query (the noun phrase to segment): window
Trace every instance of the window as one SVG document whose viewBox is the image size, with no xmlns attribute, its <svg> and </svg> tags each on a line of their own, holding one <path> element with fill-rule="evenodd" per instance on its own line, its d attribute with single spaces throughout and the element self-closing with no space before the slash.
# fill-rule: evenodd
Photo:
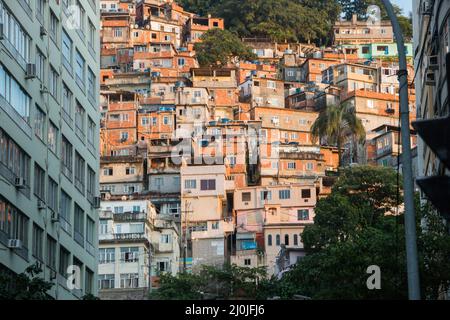
<svg viewBox="0 0 450 320">
<path fill-rule="evenodd" d="M 72 160 L 73 154 L 73 148 L 71 143 L 63 136 L 62 137 L 61 160 L 62 160 L 62 170 L 64 175 L 71 180 L 72 179 L 72 175 L 73 159 Z"/>
<path fill-rule="evenodd" d="M 47 205 L 50 209 L 54 211 L 54 212 L 57 211 L 58 205 L 58 185 L 53 179 L 49 177 L 48 180 L 48 188 L 47 201 Z"/>
<path fill-rule="evenodd" d="M 135 169 L 137 168 L 133 167 L 128 167 L 126 168 L 125 169 L 125 174 L 128 175 L 133 174 L 135 173 Z"/>
<path fill-rule="evenodd" d="M 185 189 L 196 189 L 196 180 L 185 180 Z"/>
<path fill-rule="evenodd" d="M 370 50 L 370 48 L 366 46 L 362 47 L 362 53 L 365 54 L 369 54 L 370 52 L 369 48 Z"/>
<path fill-rule="evenodd" d="M 46 257 L 46 263 L 49 268 L 55 271 L 56 271 L 56 258 L 57 242 L 51 237 L 47 235 Z"/>
<path fill-rule="evenodd" d="M 75 152 L 75 185 L 78 190 L 82 193 L 84 194 L 85 180 L 85 160 L 80 156 L 78 152 Z"/>
<path fill-rule="evenodd" d="M 0 127 L 0 159 L 3 166 L 3 170 L 7 170 L 10 174 L 5 177 L 13 184 L 16 177 L 22 177 L 26 186 L 29 186 L 30 182 L 30 158 Z"/>
<path fill-rule="evenodd" d="M 28 248 L 28 224 L 29 220 L 27 216 L 22 213 L 15 207 L 7 201 L 0 197 L 0 230 L 5 234 L 8 239 L 18 239 L 22 241 L 23 247 Z"/>
<path fill-rule="evenodd" d="M 168 116 L 164 116 L 163 121 L 164 125 L 169 125 L 171 124 L 171 120 Z"/>
<path fill-rule="evenodd" d="M 297 213 L 297 217 L 299 221 L 302 221 L 309 220 L 309 210 L 307 209 L 301 209 L 303 210 L 298 210 Z"/>
<path fill-rule="evenodd" d="M 374 101 L 372 100 L 367 100 L 367 107 L 372 109 L 373 107 L 374 109 Z"/>
<path fill-rule="evenodd" d="M 280 246 L 280 236 L 278 233 L 276 236 L 276 245 L 279 246 Z"/>
<path fill-rule="evenodd" d="M 65 278 L 67 278 L 68 274 L 67 275 L 67 270 L 70 264 L 69 259 L 70 261 L 70 253 L 64 247 L 60 246 L 60 250 L 59 269 L 59 273 Z"/>
<path fill-rule="evenodd" d="M 92 148 L 93 149 L 95 149 L 95 142 L 96 126 L 94 121 L 89 117 L 88 118 L 88 132 L 87 136 L 88 146 Z"/>
<path fill-rule="evenodd" d="M 38 139 L 44 140 L 45 124 L 46 115 L 45 114 L 40 108 L 36 106 L 35 112 L 34 123 L 34 131 L 36 136 L 40 138 Z"/>
<path fill-rule="evenodd" d="M 158 261 L 157 264 L 157 273 L 160 274 L 160 273 L 169 271 L 169 261 Z"/>
<path fill-rule="evenodd" d="M 31 103 L 31 98 L 26 92 L 4 67 L 0 63 L 0 94 L 25 122 L 29 123 L 29 115 Z"/>
<path fill-rule="evenodd" d="M 169 234 L 163 234 L 162 233 L 160 242 L 164 244 L 170 244 L 171 242 L 171 235 Z"/>
<path fill-rule="evenodd" d="M 115 283 L 114 274 L 99 274 L 98 277 L 98 288 L 101 289 L 111 289 L 115 288 Z"/>
<path fill-rule="evenodd" d="M 137 247 L 122 247 L 121 249 L 120 247 L 121 255 L 121 261 L 124 262 L 128 263 L 133 262 L 137 262 L 139 257 L 139 248 Z"/>
<path fill-rule="evenodd" d="M 114 37 L 122 37 L 123 33 L 122 28 L 114 28 L 113 31 Z"/>
<path fill-rule="evenodd" d="M 94 273 L 86 267 L 85 280 L 85 294 L 91 294 L 93 293 L 93 289 Z"/>
<path fill-rule="evenodd" d="M 3 25 L 3 36 L 9 45 L 5 47 L 12 53 L 12 55 L 18 58 L 20 57 L 25 63 L 29 62 L 30 54 L 30 47 L 31 39 L 18 22 L 14 16 L 10 13 L 8 9 L 2 6 L 2 3 L 0 3 L 0 21 Z"/>
<path fill-rule="evenodd" d="M 63 82 L 62 89 L 62 103 L 63 119 L 70 125 L 72 122 L 72 93 L 64 83 Z"/>
<path fill-rule="evenodd" d="M 72 73 L 72 49 L 73 45 L 72 41 L 65 31 L 63 29 L 62 36 L 62 48 L 61 48 L 63 64 L 69 72 L 71 75 Z"/>
<path fill-rule="evenodd" d="M 88 25 L 88 46 L 93 50 L 95 49 L 95 45 L 94 47 L 95 41 L 95 37 L 96 29 L 93 23 L 89 20 Z"/>
<path fill-rule="evenodd" d="M 99 225 L 99 234 L 104 235 L 108 233 L 108 221 L 106 220 L 100 220 Z"/>
<path fill-rule="evenodd" d="M 88 84 L 88 98 L 89 98 L 91 102 L 95 102 L 96 98 L 96 78 L 94 74 L 90 68 L 88 68 L 88 80 L 87 78 Z"/>
<path fill-rule="evenodd" d="M 123 142 L 127 141 L 129 136 L 128 133 L 129 132 L 121 132 L 121 138 L 122 142 Z"/>
<path fill-rule="evenodd" d="M 33 225 L 33 229 L 32 252 L 33 256 L 40 261 L 43 261 L 43 229 L 41 229 L 38 225 L 34 224 Z"/>
<path fill-rule="evenodd" d="M 178 58 L 178 65 L 180 66 L 184 66 L 185 64 L 185 59 L 183 58 Z"/>
<path fill-rule="evenodd" d="M 314 167 L 313 163 L 309 162 L 307 163 L 306 164 L 306 170 L 312 171 L 314 168 Z"/>
<path fill-rule="evenodd" d="M 289 236 L 287 233 L 284 238 L 286 238 L 284 240 L 284 244 L 287 246 L 289 246 Z"/>
<path fill-rule="evenodd" d="M 242 201 L 245 202 L 251 201 L 251 193 L 249 192 L 243 192 L 242 195 Z"/>
<path fill-rule="evenodd" d="M 134 205 L 136 206 L 133 206 L 132 212 L 135 213 L 140 213 L 141 211 L 141 207 L 138 205 Z"/>
<path fill-rule="evenodd" d="M 298 235 L 296 234 L 294 234 L 293 239 L 293 244 L 294 246 L 298 246 Z"/>
<path fill-rule="evenodd" d="M 46 59 L 44 55 L 40 50 L 36 48 L 36 75 L 39 80 L 44 81 L 45 77 L 45 73 Z"/>
<path fill-rule="evenodd" d="M 41 200 L 45 200 L 45 172 L 40 166 L 35 163 L 34 172 L 34 194 Z"/>
<path fill-rule="evenodd" d="M 93 250 L 94 239 L 95 229 L 95 221 L 93 220 L 88 216 L 87 215 L 86 226 L 86 241 L 89 246 L 87 247 L 92 247 L 92 252 Z"/>
<path fill-rule="evenodd" d="M 280 190 L 279 193 L 279 199 L 290 199 L 290 190 Z"/>
<path fill-rule="evenodd" d="M 76 52 L 76 60 L 75 71 L 76 79 L 77 83 L 82 90 L 84 90 L 85 72 L 85 61 L 81 54 L 77 51 Z"/>
<path fill-rule="evenodd" d="M 58 19 L 55 14 L 51 11 L 50 12 L 49 31 L 50 38 L 54 41 L 56 41 L 57 37 L 58 26 L 59 22 Z"/>
<path fill-rule="evenodd" d="M 216 190 L 216 181 L 213 179 L 209 180 L 201 180 L 201 189 L 202 191 L 209 190 Z"/>
<path fill-rule="evenodd" d="M 311 189 L 303 189 L 302 188 L 301 193 L 302 198 L 311 198 Z"/>
<path fill-rule="evenodd" d="M 296 169 L 296 163 L 294 162 L 289 162 L 288 165 L 288 169 L 292 169 L 290 170 Z"/>
<path fill-rule="evenodd" d="M 268 236 L 268 246 L 272 246 L 272 236 L 270 233 Z"/>
<path fill-rule="evenodd" d="M 103 175 L 106 176 L 113 176 L 113 168 L 104 168 L 103 171 Z"/>
<path fill-rule="evenodd" d="M 267 81 L 267 88 L 277 89 L 276 88 L 276 83 L 273 81 Z"/>
<path fill-rule="evenodd" d="M 212 230 L 218 230 L 219 228 L 219 223 L 217 220 L 216 222 L 212 222 Z"/>
<path fill-rule="evenodd" d="M 270 191 L 261 191 L 261 200 L 264 201 L 271 200 L 272 198 L 272 192 Z"/>
<path fill-rule="evenodd" d="M 58 130 L 56 126 L 51 122 L 49 122 L 48 130 L 48 134 L 47 141 L 48 147 L 52 152 L 56 154 L 57 152 L 57 142 Z"/>
<path fill-rule="evenodd" d="M 99 248 L 99 264 L 104 264 L 111 263 L 115 262 L 115 248 Z"/>
<path fill-rule="evenodd" d="M 60 212 L 59 217 L 61 227 L 67 232 L 70 233 L 70 229 L 71 223 L 70 225 L 71 217 L 71 199 L 67 194 L 67 193 L 62 190 L 61 189 L 60 204 Z"/>
<path fill-rule="evenodd" d="M 82 37 L 84 37 L 85 23 L 85 18 L 86 14 L 84 9 L 79 0 L 77 1 L 78 13 L 77 20 L 79 23 L 79 28 L 76 30 L 79 31 L 83 34 Z"/>
<path fill-rule="evenodd" d="M 74 240 L 79 244 L 84 247 L 84 217 L 85 215 L 83 210 L 75 203 L 74 207 Z"/>
<path fill-rule="evenodd" d="M 86 113 L 85 110 L 77 100 L 76 104 L 75 113 L 75 120 L 76 132 L 77 136 L 81 138 L 81 140 L 84 140 L 85 134 L 86 123 L 85 116 Z"/>
<path fill-rule="evenodd" d="M 49 78 L 49 91 L 52 96 L 57 100 L 58 98 L 58 80 L 59 76 L 55 69 L 51 66 L 50 65 Z"/>
<path fill-rule="evenodd" d="M 120 277 L 120 287 L 123 288 L 138 288 L 139 279 L 139 275 L 136 273 L 128 273 L 126 274 L 121 274 Z"/>
<path fill-rule="evenodd" d="M 88 165 L 87 168 L 87 192 L 88 200 L 92 205 L 93 203 L 93 197 L 95 196 L 95 192 L 96 180 L 95 173 Z"/>
<path fill-rule="evenodd" d="M 244 265 L 246 266 L 250 266 L 251 264 L 251 259 L 244 259 Z"/>
<path fill-rule="evenodd" d="M 129 225 L 130 231 L 130 233 L 143 233 L 144 231 L 144 225 L 141 223 L 133 223 L 135 224 L 131 224 Z"/>
</svg>

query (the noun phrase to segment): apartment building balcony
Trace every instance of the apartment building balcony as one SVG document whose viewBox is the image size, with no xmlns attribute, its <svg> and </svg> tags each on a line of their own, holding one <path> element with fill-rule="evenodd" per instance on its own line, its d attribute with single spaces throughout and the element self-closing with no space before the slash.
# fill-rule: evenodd
<svg viewBox="0 0 450 320">
<path fill-rule="evenodd" d="M 148 238 L 146 234 L 142 232 L 143 233 L 118 233 L 100 234 L 99 237 L 99 242 L 101 243 L 122 242 L 120 241 L 127 242 L 148 242 Z"/>
<path fill-rule="evenodd" d="M 138 213 L 134 212 L 126 212 L 122 213 L 117 213 L 113 214 L 113 220 L 119 222 L 144 222 L 148 220 L 148 216 L 147 213 L 141 212 Z"/>
</svg>

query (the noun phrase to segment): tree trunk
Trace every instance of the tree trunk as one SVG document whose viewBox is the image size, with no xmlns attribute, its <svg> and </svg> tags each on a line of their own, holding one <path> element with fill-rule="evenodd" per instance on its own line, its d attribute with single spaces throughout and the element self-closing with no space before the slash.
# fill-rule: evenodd
<svg viewBox="0 0 450 320">
<path fill-rule="evenodd" d="M 337 140 L 338 154 L 338 169 L 341 168 L 342 164 L 342 158 L 341 143 L 341 139 L 339 136 Z"/>
</svg>

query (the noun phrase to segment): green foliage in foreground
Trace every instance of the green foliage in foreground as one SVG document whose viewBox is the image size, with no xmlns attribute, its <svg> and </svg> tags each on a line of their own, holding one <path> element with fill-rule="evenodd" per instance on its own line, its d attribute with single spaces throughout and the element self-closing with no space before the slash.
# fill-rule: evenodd
<svg viewBox="0 0 450 320">
<path fill-rule="evenodd" d="M 26 272 L 17 275 L 13 275 L 9 273 L 0 273 L 0 300 L 50 300 L 51 298 L 46 293 L 52 288 L 53 284 L 44 280 L 38 276 L 43 270 L 37 265 L 31 265 L 24 271 Z"/>
</svg>

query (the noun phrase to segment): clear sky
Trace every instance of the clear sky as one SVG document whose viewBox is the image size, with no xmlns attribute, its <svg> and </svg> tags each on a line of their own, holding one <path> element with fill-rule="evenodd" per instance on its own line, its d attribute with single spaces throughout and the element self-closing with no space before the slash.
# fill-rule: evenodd
<svg viewBox="0 0 450 320">
<path fill-rule="evenodd" d="M 392 2 L 400 6 L 403 10 L 404 15 L 409 16 L 409 14 L 412 10 L 412 0 L 393 0 Z"/>
</svg>

